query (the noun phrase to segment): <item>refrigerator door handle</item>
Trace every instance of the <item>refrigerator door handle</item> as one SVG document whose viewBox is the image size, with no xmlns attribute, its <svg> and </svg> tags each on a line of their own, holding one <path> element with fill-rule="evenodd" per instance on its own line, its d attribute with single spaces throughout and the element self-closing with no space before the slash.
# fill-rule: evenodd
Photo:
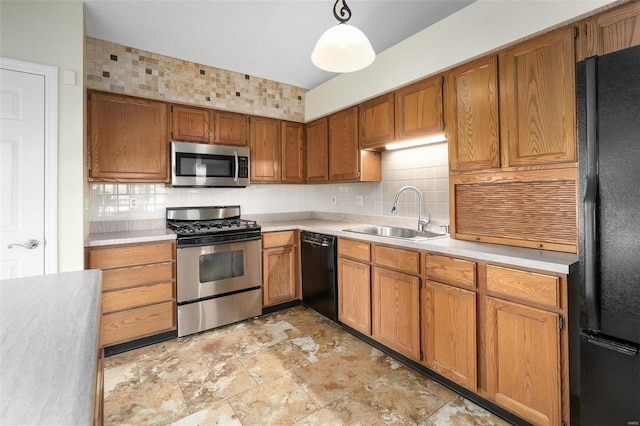
<svg viewBox="0 0 640 426">
<path fill-rule="evenodd" d="M 600 330 L 599 293 L 599 286 L 597 272 L 597 245 L 596 241 L 597 231 L 597 221 L 598 169 L 597 122 L 596 77 L 596 57 L 586 59 L 586 109 L 587 123 L 586 134 L 587 156 L 587 167 L 586 188 L 584 201 L 585 217 L 584 245 L 585 251 L 585 286 L 586 306 L 589 330 Z"/>
<path fill-rule="evenodd" d="M 593 334 L 586 331 L 582 331 L 581 335 L 586 338 L 587 342 L 604 348 L 610 350 L 612 350 L 625 355 L 634 357 L 639 355 L 640 350 L 636 347 L 613 340 L 607 338 L 602 336 Z"/>
</svg>

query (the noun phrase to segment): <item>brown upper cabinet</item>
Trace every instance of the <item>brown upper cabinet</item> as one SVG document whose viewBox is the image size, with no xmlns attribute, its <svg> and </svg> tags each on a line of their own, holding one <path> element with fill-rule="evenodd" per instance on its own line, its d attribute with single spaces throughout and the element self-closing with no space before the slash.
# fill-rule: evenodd
<svg viewBox="0 0 640 426">
<path fill-rule="evenodd" d="M 451 70 L 447 75 L 446 94 L 446 108 L 448 125 L 449 158 L 451 171 L 461 171 L 496 168 L 500 166 L 500 153 L 498 107 L 497 56 L 490 56 Z"/>
<path fill-rule="evenodd" d="M 167 119 L 169 115 L 168 105 L 162 102 L 97 91 L 88 91 L 87 115 L 88 129 L 88 180 L 94 181 L 137 182 L 168 182 L 169 178 L 168 156 L 169 144 Z"/>
<path fill-rule="evenodd" d="M 634 1 L 602 13 L 596 16 L 586 20 L 579 24 L 578 39 L 578 46 L 577 59 L 579 60 L 596 55 L 602 55 L 635 46 L 640 45 L 640 2 Z"/>
<path fill-rule="evenodd" d="M 279 120 L 261 117 L 252 117 L 251 122 L 250 148 L 251 150 L 251 176 L 250 178 L 252 182 L 277 182 L 281 180 L 280 160 L 281 158 L 281 125 Z"/>
<path fill-rule="evenodd" d="M 215 119 L 215 143 L 224 145 L 245 146 L 247 145 L 249 138 L 249 131 L 248 116 L 242 114 L 230 112 L 216 111 L 214 112 Z"/>
<path fill-rule="evenodd" d="M 249 132 L 247 115 L 242 114 L 178 105 L 171 105 L 172 121 L 172 125 L 171 134 L 172 140 L 191 142 L 224 144 L 222 145 L 246 146 Z"/>
<path fill-rule="evenodd" d="M 395 137 L 394 126 L 394 93 L 390 93 L 370 100 L 363 103 L 359 108 L 360 149 L 382 148 L 384 145 L 394 141 Z"/>
<path fill-rule="evenodd" d="M 305 150 L 304 125 L 296 122 L 282 121 L 281 126 L 282 145 L 281 150 L 282 155 L 281 162 L 282 167 L 281 172 L 282 182 L 305 182 L 305 158 L 304 154 Z"/>
<path fill-rule="evenodd" d="M 330 180 L 358 180 L 359 174 L 358 118 L 357 107 L 352 107 L 336 113 L 329 117 L 329 174 Z"/>
<path fill-rule="evenodd" d="M 438 76 L 426 79 L 395 91 L 395 140 L 404 140 L 417 138 L 444 130 L 443 107 L 443 99 L 442 92 L 443 80 L 442 76 Z"/>
<path fill-rule="evenodd" d="M 306 124 L 306 133 L 307 137 L 306 144 L 306 178 L 307 182 L 328 182 L 328 117 L 322 118 Z"/>
<path fill-rule="evenodd" d="M 352 107 L 330 115 L 328 123 L 329 176 L 330 181 L 381 181 L 381 158 L 380 153 L 359 150 L 358 133 L 358 107 Z"/>
<path fill-rule="evenodd" d="M 503 150 L 502 155 L 502 167 L 509 167 L 572 162 L 576 161 L 576 136 L 574 34 L 573 28 L 567 27 L 524 42 L 500 53 L 499 58 L 499 73 L 500 91 L 499 98 L 500 120 L 500 138 Z"/>
<path fill-rule="evenodd" d="M 213 111 L 205 109 L 189 107 L 177 105 L 171 105 L 172 124 L 171 135 L 172 140 L 193 142 L 212 143 L 214 139 L 213 124 Z"/>
</svg>

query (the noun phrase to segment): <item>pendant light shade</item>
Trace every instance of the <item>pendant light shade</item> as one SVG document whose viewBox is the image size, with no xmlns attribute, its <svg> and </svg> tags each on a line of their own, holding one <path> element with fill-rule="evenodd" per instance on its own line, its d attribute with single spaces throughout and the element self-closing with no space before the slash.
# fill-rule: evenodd
<svg viewBox="0 0 640 426">
<path fill-rule="evenodd" d="M 369 66 L 375 60 L 375 53 L 369 41 L 363 32 L 357 28 L 346 23 L 351 16 L 351 12 L 343 0 L 337 0 L 334 6 L 334 15 L 341 23 L 325 31 L 319 39 L 311 55 L 311 59 L 315 66 L 327 71 L 339 73 L 353 72 Z"/>
</svg>

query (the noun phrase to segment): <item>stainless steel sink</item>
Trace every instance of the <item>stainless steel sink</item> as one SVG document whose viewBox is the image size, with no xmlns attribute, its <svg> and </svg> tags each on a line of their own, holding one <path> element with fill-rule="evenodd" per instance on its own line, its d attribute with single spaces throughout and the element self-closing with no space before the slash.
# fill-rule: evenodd
<svg viewBox="0 0 640 426">
<path fill-rule="evenodd" d="M 442 234 L 426 231 L 421 231 L 413 229 L 389 226 L 375 226 L 371 227 L 367 227 L 347 229 L 344 231 L 366 234 L 376 236 L 380 236 L 403 239 L 409 240 L 420 241 L 446 237 L 449 235 L 447 234 Z"/>
</svg>

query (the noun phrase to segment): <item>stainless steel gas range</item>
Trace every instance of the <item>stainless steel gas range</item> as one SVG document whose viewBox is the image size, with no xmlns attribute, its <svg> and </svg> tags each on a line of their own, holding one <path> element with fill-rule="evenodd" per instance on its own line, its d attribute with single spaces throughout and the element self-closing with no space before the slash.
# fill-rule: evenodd
<svg viewBox="0 0 640 426">
<path fill-rule="evenodd" d="M 254 221 L 240 219 L 240 206 L 214 206 L 208 207 L 167 208 L 167 227 L 177 233 L 177 284 L 178 336 L 180 337 L 256 316 L 262 314 L 261 241 L 261 227 Z"/>
</svg>

